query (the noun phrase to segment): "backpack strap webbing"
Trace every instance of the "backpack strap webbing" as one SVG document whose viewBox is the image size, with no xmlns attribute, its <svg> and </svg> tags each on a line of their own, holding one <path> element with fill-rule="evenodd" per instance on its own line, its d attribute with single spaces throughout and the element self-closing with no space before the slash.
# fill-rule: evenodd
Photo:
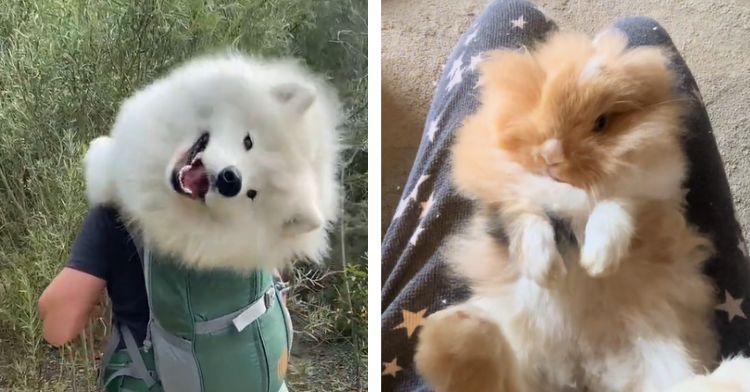
<svg viewBox="0 0 750 392">
<path fill-rule="evenodd" d="M 132 333 L 126 326 L 115 325 L 109 342 L 104 354 L 102 361 L 105 367 L 108 365 L 121 339 L 124 343 L 130 362 L 126 367 L 117 370 L 108 376 L 102 384 L 105 389 L 111 382 L 119 377 L 124 376 L 140 379 L 149 389 L 156 384 L 156 374 L 148 370 L 142 357 L 140 351 Z M 104 377 L 104 371 L 100 374 Z"/>
<path fill-rule="evenodd" d="M 244 308 L 239 310 L 210 320 L 195 323 L 195 332 L 198 334 L 209 334 L 223 330 L 233 325 L 239 333 L 257 319 L 268 311 L 275 301 L 276 291 L 273 286 L 266 291 L 262 297 Z"/>
<path fill-rule="evenodd" d="M 106 386 L 106 382 L 104 384 L 105 370 L 117 349 L 121 340 L 118 325 L 114 323 L 110 326 L 112 326 L 112 330 L 108 341 L 104 350 L 101 362 L 101 366 L 99 380 L 100 384 Z M 107 384 L 110 381 L 111 377 L 107 380 Z"/>
</svg>

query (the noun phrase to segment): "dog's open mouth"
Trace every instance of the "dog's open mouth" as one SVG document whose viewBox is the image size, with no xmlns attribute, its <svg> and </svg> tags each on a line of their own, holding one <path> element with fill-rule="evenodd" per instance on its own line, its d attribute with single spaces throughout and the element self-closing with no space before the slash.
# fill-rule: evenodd
<svg viewBox="0 0 750 392">
<path fill-rule="evenodd" d="M 171 181 L 173 189 L 178 193 L 189 197 L 195 200 L 205 200 L 205 196 L 210 188 L 210 183 L 208 174 L 204 166 L 201 158 L 209 142 L 209 134 L 206 132 L 201 135 L 191 147 L 175 164 L 172 171 Z"/>
</svg>

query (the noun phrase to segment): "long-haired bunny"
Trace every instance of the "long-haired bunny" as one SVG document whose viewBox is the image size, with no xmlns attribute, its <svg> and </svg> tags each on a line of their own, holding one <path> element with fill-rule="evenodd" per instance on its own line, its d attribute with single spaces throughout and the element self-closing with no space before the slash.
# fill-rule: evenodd
<svg viewBox="0 0 750 392">
<path fill-rule="evenodd" d="M 612 29 L 592 40 L 577 33 L 557 33 L 534 51 L 497 51 L 480 65 L 481 106 L 460 128 L 453 150 L 453 178 L 459 192 L 477 202 L 479 210 L 467 229 L 454 240 L 445 255 L 456 272 L 468 280 L 474 294 L 468 301 L 431 315 L 422 330 L 415 359 L 418 370 L 437 392 L 454 391 L 665 391 L 714 367 L 718 341 L 712 326 L 714 289 L 701 267 L 712 251 L 712 243 L 686 222 L 683 211 L 686 158 L 681 147 L 683 102 L 676 92 L 666 53 L 656 47 L 627 48 L 627 37 Z M 723 366 L 725 379 L 696 378 L 696 382 L 743 382 L 736 373 L 750 366 L 743 358 Z"/>
</svg>

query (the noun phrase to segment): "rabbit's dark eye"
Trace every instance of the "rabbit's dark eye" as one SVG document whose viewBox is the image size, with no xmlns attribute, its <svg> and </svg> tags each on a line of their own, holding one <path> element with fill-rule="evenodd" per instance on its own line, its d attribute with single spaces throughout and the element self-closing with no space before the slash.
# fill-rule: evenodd
<svg viewBox="0 0 750 392">
<path fill-rule="evenodd" d="M 249 151 L 253 146 L 253 142 L 249 134 L 247 134 L 243 140 L 243 142 L 245 149 Z"/>
<path fill-rule="evenodd" d="M 606 115 L 600 115 L 596 120 L 595 122 L 593 131 L 598 133 L 603 131 L 607 125 L 608 123 L 608 119 Z"/>
</svg>

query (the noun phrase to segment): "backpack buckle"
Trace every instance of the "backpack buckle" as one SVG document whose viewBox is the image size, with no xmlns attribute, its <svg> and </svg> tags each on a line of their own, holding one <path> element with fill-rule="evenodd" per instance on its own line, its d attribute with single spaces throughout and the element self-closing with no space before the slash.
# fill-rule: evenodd
<svg viewBox="0 0 750 392">
<path fill-rule="evenodd" d="M 266 309 L 270 309 L 273 303 L 273 302 L 275 295 L 275 290 L 272 286 L 272 288 L 268 290 L 264 293 L 264 302 Z"/>
</svg>

